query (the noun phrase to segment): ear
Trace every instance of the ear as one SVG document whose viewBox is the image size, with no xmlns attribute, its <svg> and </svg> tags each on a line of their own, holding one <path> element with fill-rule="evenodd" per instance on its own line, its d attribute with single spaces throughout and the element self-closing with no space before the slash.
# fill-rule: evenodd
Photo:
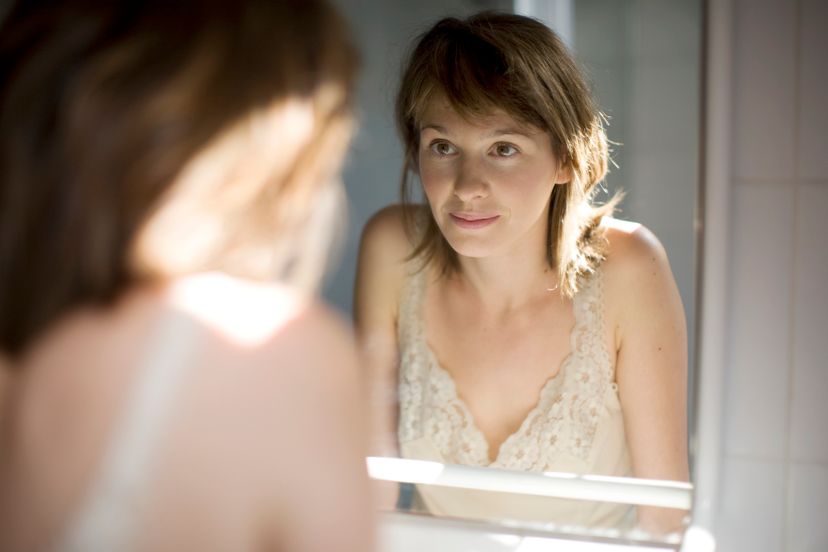
<svg viewBox="0 0 828 552">
<path fill-rule="evenodd" d="M 565 184 L 570 182 L 572 178 L 572 169 L 570 164 L 565 162 L 560 162 L 556 173 L 555 178 L 554 184 Z"/>
</svg>

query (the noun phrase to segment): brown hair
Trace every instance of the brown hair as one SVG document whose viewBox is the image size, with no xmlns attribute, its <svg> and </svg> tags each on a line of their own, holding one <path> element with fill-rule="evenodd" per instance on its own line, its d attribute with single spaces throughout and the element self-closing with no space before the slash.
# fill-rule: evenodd
<svg viewBox="0 0 828 552">
<path fill-rule="evenodd" d="M 430 214 L 424 228 L 417 231 L 416 211 L 410 204 L 410 173 L 417 174 L 421 117 L 429 101 L 437 93 L 442 93 L 457 112 L 466 117 L 483 115 L 500 108 L 522 123 L 545 130 L 549 134 L 555 154 L 571 172 L 571 182 L 554 187 L 550 200 L 547 252 L 550 266 L 557 269 L 560 288 L 569 297 L 577 292 L 581 277 L 593 271 L 603 258 L 604 241 L 598 229 L 602 217 L 611 214 L 620 196 L 601 206 L 590 203 L 598 184 L 607 172 L 608 150 L 602 115 L 595 105 L 581 71 L 559 38 L 545 25 L 528 17 L 484 11 L 465 20 L 444 18 L 418 38 L 405 66 L 396 103 L 396 123 L 405 147 L 402 190 L 408 232 L 417 243 L 411 258 L 422 255 L 426 262 L 434 260 L 440 264 L 444 272 L 457 269 L 457 256 L 440 232 Z"/>
<path fill-rule="evenodd" d="M 350 135 L 350 104 L 357 56 L 342 19 L 324 0 L 246 0 L 242 3 L 211 0 L 146 1 L 141 3 L 76 0 L 69 2 L 17 2 L 0 29 L 0 325 L 0 351 L 17 356 L 52 322 L 70 310 L 85 304 L 108 304 L 133 284 L 209 270 L 220 270 L 253 279 L 289 278 L 308 274 L 305 238 L 319 234 L 331 223 L 309 205 L 330 204 L 337 187 L 326 184 L 333 179 Z"/>
</svg>

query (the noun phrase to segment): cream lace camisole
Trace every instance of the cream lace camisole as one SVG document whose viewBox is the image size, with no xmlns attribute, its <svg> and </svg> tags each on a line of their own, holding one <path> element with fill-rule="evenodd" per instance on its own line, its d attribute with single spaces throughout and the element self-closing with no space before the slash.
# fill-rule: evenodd
<svg viewBox="0 0 828 552">
<path fill-rule="evenodd" d="M 494 462 L 489 461 L 488 444 L 456 390 L 452 376 L 441 367 L 426 341 L 422 313 L 427 271 L 411 269 L 403 288 L 399 307 L 398 335 L 400 350 L 399 396 L 400 407 L 398 434 L 401 457 L 456 464 L 535 472 L 561 472 L 618 476 L 631 476 L 631 467 L 612 360 L 604 341 L 602 270 L 596 271 L 573 299 L 575 322 L 570 338 L 570 354 L 563 362 L 557 375 L 547 381 L 540 391 L 539 400 L 516 431 L 504 441 Z M 424 507 L 432 514 L 475 519 L 508 519 L 590 527 L 630 527 L 634 521 L 634 509 L 629 505 L 420 485 L 416 494 Z"/>
</svg>

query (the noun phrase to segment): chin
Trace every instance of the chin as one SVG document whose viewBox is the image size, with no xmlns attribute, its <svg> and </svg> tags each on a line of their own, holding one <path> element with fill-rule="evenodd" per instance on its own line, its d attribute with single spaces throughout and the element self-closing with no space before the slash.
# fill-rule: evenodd
<svg viewBox="0 0 828 552">
<path fill-rule="evenodd" d="M 444 234 L 445 239 L 455 253 L 460 256 L 471 258 L 483 258 L 492 255 L 496 250 L 492 243 L 482 243 L 484 240 L 455 237 L 449 237 Z"/>
</svg>

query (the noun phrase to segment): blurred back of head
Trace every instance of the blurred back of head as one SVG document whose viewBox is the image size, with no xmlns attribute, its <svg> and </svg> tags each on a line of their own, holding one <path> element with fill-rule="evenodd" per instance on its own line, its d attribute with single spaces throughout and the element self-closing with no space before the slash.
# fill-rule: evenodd
<svg viewBox="0 0 828 552">
<path fill-rule="evenodd" d="M 277 279 L 313 288 L 320 275 L 339 188 L 336 177 L 351 130 L 350 105 L 357 56 L 341 18 L 321 0 L 192 0 L 129 2 L 74 0 L 70 2 L 18 2 L 0 27 L 0 352 L 18 356 L 53 320 L 81 305 L 109 304 L 131 285 L 216 270 L 251 279 Z"/>
</svg>

